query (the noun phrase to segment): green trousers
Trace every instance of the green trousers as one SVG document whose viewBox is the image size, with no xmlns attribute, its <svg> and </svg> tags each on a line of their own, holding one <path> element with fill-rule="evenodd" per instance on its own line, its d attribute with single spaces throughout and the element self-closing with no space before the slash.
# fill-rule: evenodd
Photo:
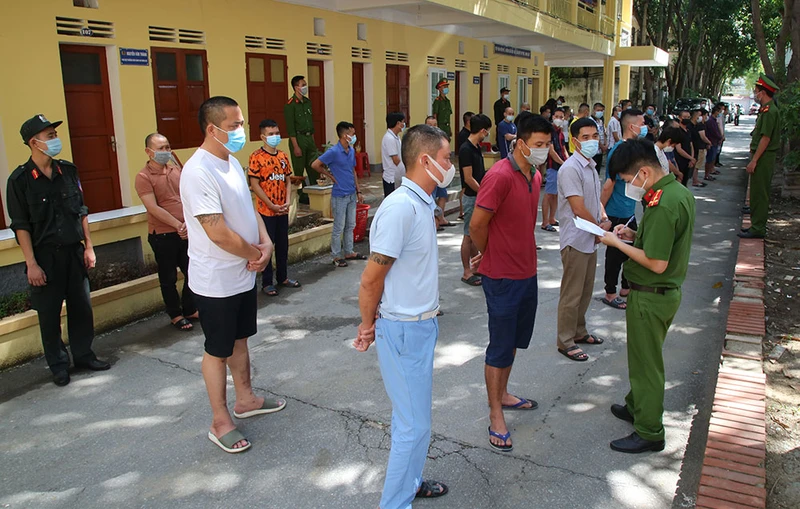
<svg viewBox="0 0 800 509">
<path fill-rule="evenodd" d="M 314 140 L 313 135 L 305 135 L 299 134 L 295 137 L 302 152 L 301 158 L 294 155 L 294 147 L 290 142 L 290 151 L 294 176 L 304 176 L 304 169 L 309 179 L 309 185 L 316 185 L 316 182 L 319 177 L 319 173 L 312 169 L 311 164 L 320 156 Z M 305 194 L 301 190 L 299 194 L 301 196 Z"/>
<path fill-rule="evenodd" d="M 766 225 L 768 219 L 771 185 L 776 157 L 776 151 L 771 151 L 764 153 L 757 163 L 755 171 L 750 178 L 750 196 L 751 224 L 750 231 L 755 234 L 762 235 L 766 235 Z"/>
<path fill-rule="evenodd" d="M 664 439 L 663 416 L 663 405 L 665 389 L 665 379 L 662 349 L 667 332 L 678 310 L 681 300 L 681 289 L 669 291 L 664 295 L 642 292 L 634 290 L 629 294 L 626 313 L 627 331 L 627 346 L 629 378 L 631 389 L 625 399 L 629 411 L 634 418 L 634 427 L 639 436 L 647 440 L 656 441 Z"/>
</svg>

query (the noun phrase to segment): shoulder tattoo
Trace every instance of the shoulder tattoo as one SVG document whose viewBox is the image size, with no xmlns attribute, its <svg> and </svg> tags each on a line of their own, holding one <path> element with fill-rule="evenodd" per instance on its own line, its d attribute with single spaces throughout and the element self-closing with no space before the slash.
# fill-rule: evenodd
<svg viewBox="0 0 800 509">
<path fill-rule="evenodd" d="M 216 213 L 214 214 L 204 214 L 196 216 L 196 218 L 200 224 L 204 225 L 215 226 L 222 218 L 222 214 Z"/>
<path fill-rule="evenodd" d="M 376 252 L 371 252 L 368 259 L 374 262 L 379 265 L 384 266 L 392 265 L 396 259 Z"/>
</svg>

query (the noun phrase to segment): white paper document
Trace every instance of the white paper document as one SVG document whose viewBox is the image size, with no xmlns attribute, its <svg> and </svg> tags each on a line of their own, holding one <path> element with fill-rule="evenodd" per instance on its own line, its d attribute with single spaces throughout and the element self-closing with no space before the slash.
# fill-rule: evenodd
<svg viewBox="0 0 800 509">
<path fill-rule="evenodd" d="M 606 231 L 601 228 L 597 225 L 583 219 L 579 217 L 574 217 L 573 219 L 575 226 L 579 229 L 587 232 L 597 236 L 605 236 Z"/>
</svg>

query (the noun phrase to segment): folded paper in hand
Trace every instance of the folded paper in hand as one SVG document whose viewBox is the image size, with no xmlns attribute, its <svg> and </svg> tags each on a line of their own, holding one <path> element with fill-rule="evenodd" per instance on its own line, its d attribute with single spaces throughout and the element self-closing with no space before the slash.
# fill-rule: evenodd
<svg viewBox="0 0 800 509">
<path fill-rule="evenodd" d="M 577 228 L 597 236 L 605 236 L 606 231 L 601 228 L 597 225 L 583 219 L 579 217 L 573 217 L 574 223 Z"/>
</svg>

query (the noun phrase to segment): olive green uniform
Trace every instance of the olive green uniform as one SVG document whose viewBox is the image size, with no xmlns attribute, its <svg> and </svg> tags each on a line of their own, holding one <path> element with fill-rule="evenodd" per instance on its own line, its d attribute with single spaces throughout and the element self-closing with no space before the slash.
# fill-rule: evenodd
<svg viewBox="0 0 800 509">
<path fill-rule="evenodd" d="M 451 126 L 451 116 L 453 111 L 449 100 L 447 97 L 440 94 L 433 102 L 432 109 L 432 115 L 436 117 L 438 125 L 438 127 L 446 133 L 448 137 L 452 137 Z"/>
<path fill-rule="evenodd" d="M 751 220 L 750 232 L 762 236 L 766 234 L 766 224 L 768 219 L 770 191 L 776 157 L 780 144 L 780 111 L 773 99 L 760 109 L 750 146 L 751 154 L 755 154 L 762 137 L 768 137 L 770 141 L 765 151 L 757 162 L 755 171 L 750 178 L 750 198 Z"/>
<path fill-rule="evenodd" d="M 628 367 L 631 390 L 626 397 L 626 405 L 634 420 L 634 426 L 640 437 L 652 441 L 664 440 L 663 409 L 665 376 L 662 350 L 666 335 L 681 302 L 681 286 L 686 276 L 691 249 L 695 214 L 695 200 L 693 194 L 669 175 L 659 180 L 645 198 L 647 205 L 636 235 L 634 247 L 644 250 L 646 257 L 669 262 L 663 274 L 657 274 L 630 259 L 624 265 L 625 276 L 633 286 L 628 298 L 626 314 Z M 634 286 L 644 287 L 637 291 Z"/>
<path fill-rule="evenodd" d="M 313 137 L 314 131 L 312 108 L 312 103 L 306 96 L 299 98 L 293 95 L 284 107 L 284 114 L 287 127 L 287 136 L 295 138 L 302 153 L 298 158 L 294 152 L 294 145 L 290 142 L 289 152 L 291 155 L 293 171 L 295 176 L 303 176 L 304 168 L 307 173 L 310 185 L 315 185 L 319 175 L 310 165 L 317 159 L 319 154 Z M 303 197 L 302 189 L 299 194 Z"/>
<path fill-rule="evenodd" d="M 30 233 L 36 262 L 45 273 L 46 282 L 45 286 L 30 286 L 30 298 L 32 306 L 38 313 L 40 330 L 46 361 L 54 374 L 69 368 L 70 359 L 61 337 L 61 309 L 65 298 L 68 312 L 68 336 L 74 361 L 87 363 L 96 358 L 91 348 L 94 334 L 88 275 L 84 262 L 84 238 L 82 219 L 88 214 L 75 165 L 65 160 L 52 160 L 52 174 L 50 179 L 30 159 L 12 173 L 8 179 L 7 202 L 12 231 L 24 230 Z"/>
</svg>

